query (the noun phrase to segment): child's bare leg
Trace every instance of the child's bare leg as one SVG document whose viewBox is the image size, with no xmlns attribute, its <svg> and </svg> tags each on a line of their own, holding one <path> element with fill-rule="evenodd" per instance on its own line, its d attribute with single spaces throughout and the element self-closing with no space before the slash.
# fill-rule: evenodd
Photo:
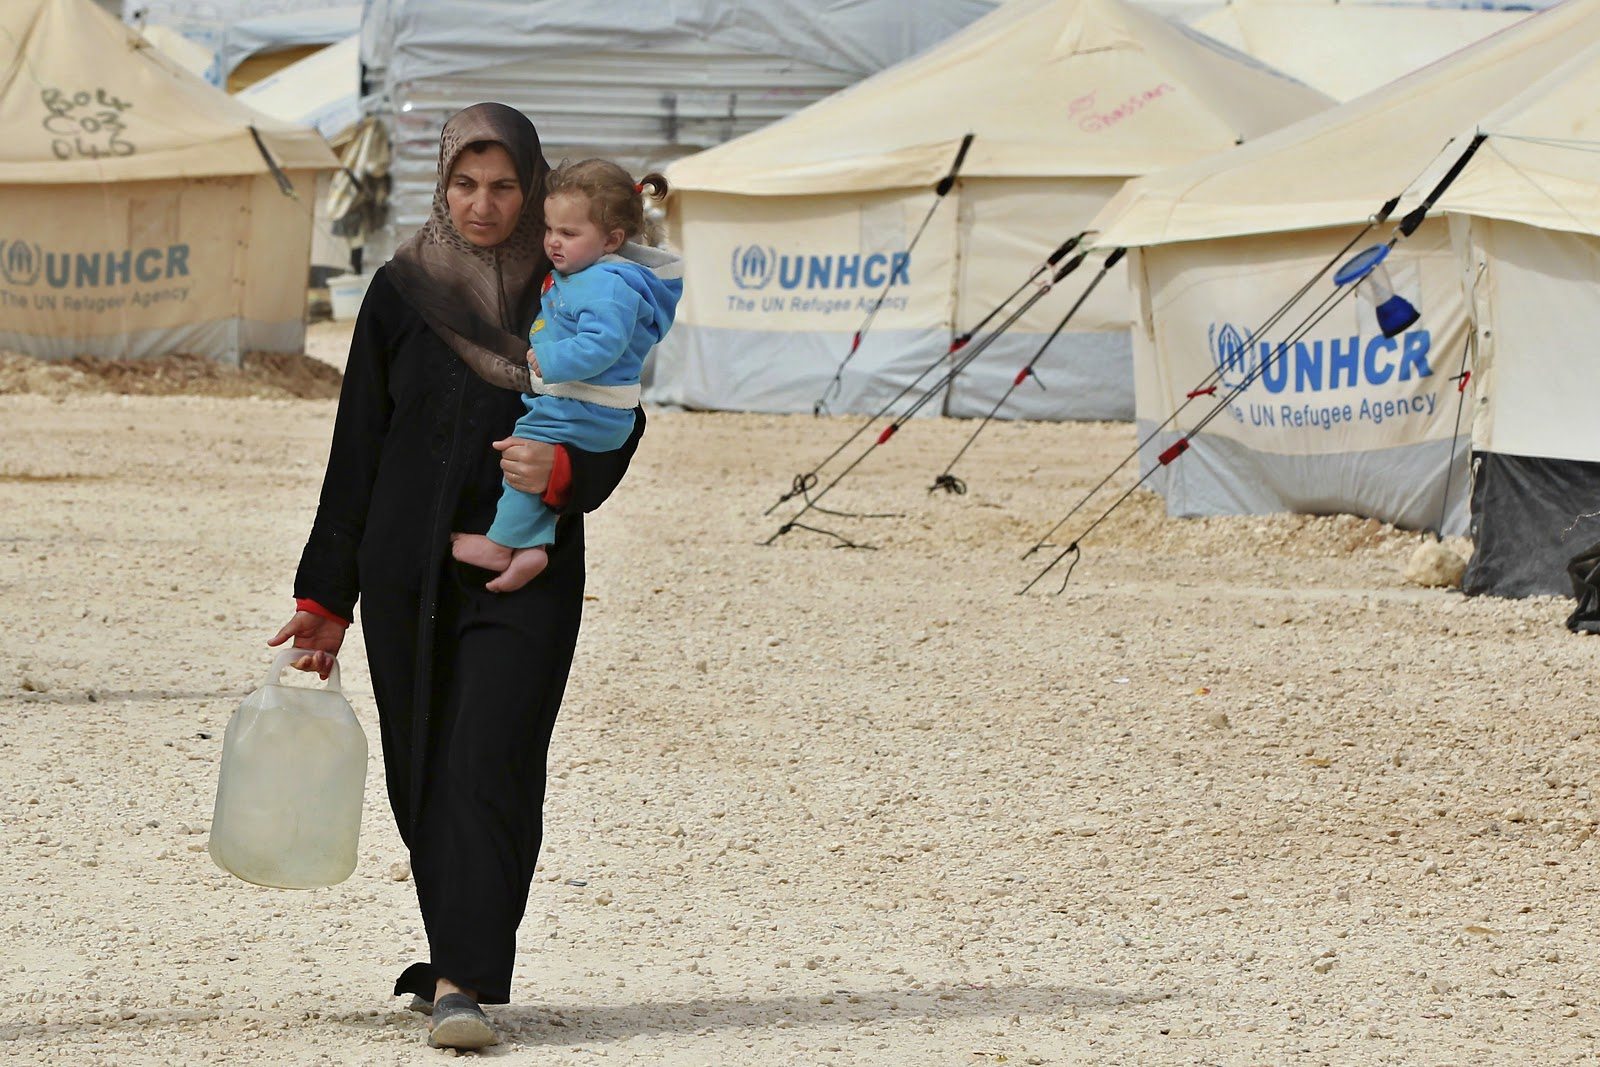
<svg viewBox="0 0 1600 1067">
<path fill-rule="evenodd" d="M 458 561 L 496 572 L 504 572 L 512 561 L 514 549 L 499 544 L 482 535 L 453 533 L 451 537 L 452 556 Z"/>
<path fill-rule="evenodd" d="M 545 546 L 514 549 L 510 562 L 497 578 L 486 584 L 486 590 L 499 593 L 515 591 L 534 579 L 544 570 L 548 563 L 548 556 Z"/>
</svg>

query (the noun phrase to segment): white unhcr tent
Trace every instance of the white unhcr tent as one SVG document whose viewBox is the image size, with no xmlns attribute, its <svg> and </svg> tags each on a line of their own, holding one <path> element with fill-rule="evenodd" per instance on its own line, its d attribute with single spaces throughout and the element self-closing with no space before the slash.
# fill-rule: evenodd
<svg viewBox="0 0 1600 1067">
<path fill-rule="evenodd" d="M 435 179 L 439 128 L 452 112 L 481 100 L 498 100 L 533 118 L 550 161 L 603 155 L 640 174 L 767 124 L 928 47 L 992 9 L 994 0 L 677 0 L 669 4 L 637 0 L 369 0 L 362 28 L 362 59 L 372 100 L 365 106 L 381 123 L 392 145 L 390 208 L 385 230 L 369 239 L 375 263 L 426 220 Z"/>
<path fill-rule="evenodd" d="M 1351 99 L 1446 56 L 1529 16 L 1527 4 L 1515 9 L 1495 9 L 1485 5 L 1465 6 L 1384 2 L 1380 0 L 1232 0 L 1227 5 L 1193 20 L 1192 25 L 1213 37 L 1256 58 L 1341 101 Z"/>
<path fill-rule="evenodd" d="M 1600 421 L 1594 414 L 1600 391 L 1600 42 L 1586 48 L 1480 121 L 1477 131 L 1488 138 L 1439 204 L 1448 214 L 1467 289 L 1476 343 L 1472 361 L 1478 398 L 1473 426 L 1474 473 L 1472 527 L 1474 554 L 1462 587 L 1468 592 L 1515 596 L 1571 592 L 1564 568 L 1568 560 L 1600 538 Z"/>
<path fill-rule="evenodd" d="M 1013 0 L 943 44 L 775 125 L 672 165 L 671 229 L 686 258 L 685 298 L 674 331 L 658 352 L 652 397 L 695 407 L 809 413 L 851 348 L 852 336 L 889 279 L 889 295 L 829 406 L 834 411 L 873 411 L 944 354 L 954 335 L 973 326 L 1064 239 L 1081 230 L 1128 177 L 1208 155 L 1330 106 L 1329 99 L 1166 19 L 1117 0 Z M 1126 418 L 1132 413 L 1126 286 L 1118 266 L 1038 366 L 1045 389 L 1019 389 L 1002 415 L 1039 418 Z M 1092 262 L 1043 300 L 959 378 L 944 410 L 968 416 L 989 410 L 1097 269 Z M 911 254 L 908 247 L 966 133 L 975 135 L 960 178 Z"/>
<path fill-rule="evenodd" d="M 1455 384 L 1467 338 L 1467 317 L 1446 222 L 1435 212 L 1388 259 L 1395 286 L 1421 310 L 1421 321 L 1392 341 L 1380 335 L 1371 308 L 1358 298 L 1342 303 L 1276 360 L 1277 347 L 1332 286 L 1325 277 L 1295 315 L 1247 346 L 1251 331 L 1318 272 L 1389 198 L 1406 193 L 1392 220 L 1359 239 L 1357 247 L 1385 240 L 1402 214 L 1428 192 L 1421 174 L 1435 159 L 1445 165 L 1466 149 L 1460 132 L 1600 36 L 1600 0 L 1570 0 L 1383 88 L 1216 159 L 1129 182 L 1098 221 L 1105 243 L 1129 246 L 1140 316 L 1134 333 L 1137 418 L 1142 436 L 1178 413 L 1144 458 L 1145 470 L 1213 407 L 1208 397 L 1186 405 L 1187 393 L 1220 366 L 1224 391 L 1263 363 L 1269 368 L 1194 439 L 1190 450 L 1150 480 L 1175 515 L 1276 512 L 1356 513 L 1414 528 L 1438 527 L 1454 534 L 1466 530 L 1466 423 L 1456 432 L 1457 407 L 1465 400 Z"/>
<path fill-rule="evenodd" d="M 255 114 L 167 59 L 135 32 L 87 0 L 11 0 L 0 8 L 0 109 L 8 135 L 0 149 L 0 346 L 47 358 L 78 356 L 139 357 L 182 351 L 236 362 L 245 350 L 299 351 L 304 340 L 304 286 L 310 234 L 309 200 L 316 173 L 335 162 L 318 133 Z M 300 202 L 283 195 L 266 157 L 302 197 Z"/>
</svg>

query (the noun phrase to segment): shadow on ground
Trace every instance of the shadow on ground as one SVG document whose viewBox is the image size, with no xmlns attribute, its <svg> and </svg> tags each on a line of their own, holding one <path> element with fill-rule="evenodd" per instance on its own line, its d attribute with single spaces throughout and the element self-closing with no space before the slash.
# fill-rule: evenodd
<svg viewBox="0 0 1600 1067">
<path fill-rule="evenodd" d="M 855 1025 L 897 1019 L 939 1019 L 1022 1016 L 1035 1017 L 1097 1012 L 1169 999 L 1170 993 L 1129 993 L 1121 990 L 1063 986 L 979 986 L 957 985 L 927 987 L 909 991 L 869 990 L 753 998 L 706 998 L 675 1002 L 649 1002 L 593 1008 L 576 1005 L 515 1006 L 493 1010 L 492 1018 L 501 1032 L 507 1050 L 523 1045 L 564 1045 L 623 1040 L 638 1036 L 698 1033 L 707 1030 L 750 1030 L 785 1023 L 791 1026 Z"/>
</svg>

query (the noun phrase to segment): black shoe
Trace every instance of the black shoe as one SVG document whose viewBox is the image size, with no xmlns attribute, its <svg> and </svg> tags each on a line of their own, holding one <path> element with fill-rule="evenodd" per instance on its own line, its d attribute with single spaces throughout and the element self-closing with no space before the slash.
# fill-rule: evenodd
<svg viewBox="0 0 1600 1067">
<path fill-rule="evenodd" d="M 465 994 L 452 993 L 438 999 L 433 1006 L 433 1026 L 427 1042 L 431 1047 L 474 1050 L 497 1044 L 498 1037 L 479 1005 Z"/>
</svg>

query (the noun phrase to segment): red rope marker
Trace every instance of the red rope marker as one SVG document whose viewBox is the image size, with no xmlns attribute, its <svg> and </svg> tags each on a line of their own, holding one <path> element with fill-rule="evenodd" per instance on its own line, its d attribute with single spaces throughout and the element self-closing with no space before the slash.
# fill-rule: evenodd
<svg viewBox="0 0 1600 1067">
<path fill-rule="evenodd" d="M 898 424 L 891 423 L 882 431 L 877 440 L 877 444 L 881 445 L 887 442 L 898 430 Z"/>
<path fill-rule="evenodd" d="M 1168 465 L 1189 449 L 1189 439 L 1185 437 L 1180 439 L 1167 449 L 1161 453 L 1158 459 L 1159 464 L 1163 466 Z"/>
<path fill-rule="evenodd" d="M 959 351 L 967 345 L 971 339 L 970 335 L 964 335 L 952 341 L 947 354 L 952 354 Z"/>
<path fill-rule="evenodd" d="M 1024 366 L 1017 374 L 1014 379 L 1013 386 L 1020 386 L 1027 377 L 1032 373 L 1031 368 Z"/>
<path fill-rule="evenodd" d="M 1216 384 L 1202 388 L 1189 391 L 1186 395 L 1188 399 L 1193 399 L 1198 397 L 1215 395 L 1217 388 Z"/>
<path fill-rule="evenodd" d="M 1459 377 L 1458 392 L 1464 392 L 1468 385 L 1472 376 L 1472 372 L 1466 369 Z"/>
</svg>

